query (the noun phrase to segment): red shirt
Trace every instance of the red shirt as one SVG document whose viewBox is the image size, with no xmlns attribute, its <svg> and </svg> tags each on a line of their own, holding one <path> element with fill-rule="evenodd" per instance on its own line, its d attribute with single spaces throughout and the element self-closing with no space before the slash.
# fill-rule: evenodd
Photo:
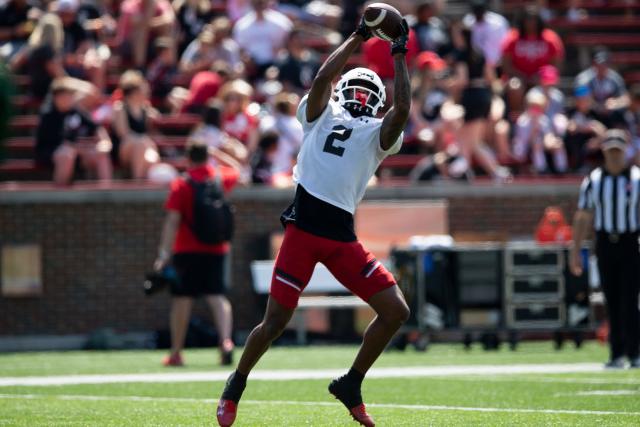
<svg viewBox="0 0 640 427">
<path fill-rule="evenodd" d="M 222 78 L 217 73 L 209 71 L 202 71 L 195 74 L 191 80 L 189 88 L 189 95 L 182 108 L 183 112 L 188 110 L 191 106 L 202 106 L 206 104 L 209 99 L 216 96 L 222 84 Z"/>
<path fill-rule="evenodd" d="M 237 139 L 241 142 L 246 145 L 249 143 L 249 137 L 251 133 L 258 125 L 258 121 L 256 117 L 247 113 L 245 110 L 235 115 L 224 115 L 223 120 L 223 130 L 232 137 Z"/>
<path fill-rule="evenodd" d="M 169 195 L 165 204 L 165 209 L 178 212 L 181 216 L 181 221 L 174 244 L 173 253 L 201 253 L 224 254 L 229 251 L 230 247 L 229 242 L 213 245 L 203 244 L 194 235 L 189 225 L 193 222 L 193 188 L 183 177 L 179 177 L 171 183 Z M 226 167 L 219 167 L 215 168 L 209 165 L 192 168 L 187 172 L 192 179 L 197 182 L 201 182 L 206 179 L 215 177 L 216 173 L 222 173 L 222 183 L 225 193 L 229 192 L 237 183 L 239 178 L 239 173 L 234 169 Z"/>
<path fill-rule="evenodd" d="M 394 69 L 393 58 L 390 53 L 391 47 L 390 43 L 377 37 L 371 37 L 363 46 L 363 50 L 366 67 L 377 73 L 382 80 L 393 79 L 395 74 Z M 408 51 L 406 55 L 407 63 L 411 66 L 413 60 L 419 52 L 419 45 L 414 31 L 410 30 L 408 43 L 407 45 Z"/>
<path fill-rule="evenodd" d="M 521 38 L 517 29 L 512 29 L 505 38 L 502 49 L 504 56 L 510 57 L 513 67 L 520 72 L 528 77 L 534 77 L 542 66 L 551 64 L 553 60 L 564 58 L 564 47 L 561 39 L 553 30 L 547 29 L 542 31 L 541 38 L 531 37 Z"/>
</svg>

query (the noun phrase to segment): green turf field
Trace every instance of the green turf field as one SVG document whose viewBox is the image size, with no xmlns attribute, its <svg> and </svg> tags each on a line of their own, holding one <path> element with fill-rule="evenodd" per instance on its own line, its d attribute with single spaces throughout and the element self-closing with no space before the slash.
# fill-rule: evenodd
<svg viewBox="0 0 640 427">
<path fill-rule="evenodd" d="M 580 351 L 570 347 L 557 353 L 549 343 L 522 344 L 518 351 L 483 352 L 479 347 L 467 352 L 458 345 L 432 345 L 426 354 L 413 351 L 385 353 L 375 368 L 433 369 L 419 377 L 386 375 L 366 380 L 362 391 L 370 411 L 379 426 L 571 425 L 590 426 L 640 426 L 640 370 L 603 371 L 597 365 L 606 359 L 606 348 L 590 342 Z M 159 364 L 164 353 L 157 351 L 25 353 L 0 355 L 0 425 L 139 426 L 215 425 L 215 404 L 223 385 L 223 380 L 201 381 L 198 374 L 221 376 L 224 371 L 216 366 L 217 354 L 212 350 L 190 350 L 184 355 L 189 367 L 166 369 Z M 258 380 L 250 381 L 240 406 L 237 426 L 354 426 L 345 409 L 335 402 L 325 390 L 329 380 L 323 379 Z M 295 373 L 322 375 L 326 370 L 347 368 L 357 348 L 346 346 L 333 347 L 273 348 L 255 369 L 261 372 L 269 371 L 275 376 Z M 578 364 L 589 372 L 545 373 L 551 364 L 562 369 Z M 507 373 L 508 369 L 526 365 L 533 366 L 539 372 Z M 43 385 L 49 380 L 71 375 L 68 385 Z M 147 382 L 131 382 L 112 375 L 135 374 Z M 87 379 L 86 375 L 100 375 L 107 383 L 77 383 Z M 490 374 L 473 373 L 487 367 L 498 371 Z M 30 381 L 29 385 L 8 385 L 7 380 L 19 383 Z M 172 374 L 172 381 L 162 374 Z"/>
</svg>

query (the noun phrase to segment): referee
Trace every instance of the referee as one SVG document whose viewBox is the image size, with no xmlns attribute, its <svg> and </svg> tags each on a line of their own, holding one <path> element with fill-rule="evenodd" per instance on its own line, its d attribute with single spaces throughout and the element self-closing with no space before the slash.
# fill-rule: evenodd
<svg viewBox="0 0 640 427">
<path fill-rule="evenodd" d="M 640 169 L 636 166 L 628 166 L 626 160 L 627 136 L 625 132 L 618 130 L 609 130 L 605 135 L 602 147 L 604 158 L 604 166 L 596 168 L 584 180 L 581 186 L 577 212 L 574 218 L 574 239 L 570 257 L 570 267 L 573 274 L 577 276 L 582 275 L 583 263 L 580 253 L 583 242 L 593 222 L 596 233 L 596 249 L 601 286 L 605 295 L 610 328 L 609 337 L 610 359 L 605 366 L 609 368 L 624 368 L 625 364 L 624 356 L 628 356 L 631 368 L 640 368 L 640 313 L 638 307 L 640 287 L 640 250 L 638 241 L 640 226 L 639 209 L 640 187 Z"/>
</svg>

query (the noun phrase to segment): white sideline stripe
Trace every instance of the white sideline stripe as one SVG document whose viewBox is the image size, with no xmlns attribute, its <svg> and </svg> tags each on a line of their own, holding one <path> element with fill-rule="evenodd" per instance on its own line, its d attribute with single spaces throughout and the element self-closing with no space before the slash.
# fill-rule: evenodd
<svg viewBox="0 0 640 427">
<path fill-rule="evenodd" d="M 640 390 L 591 390 L 587 391 L 580 391 L 572 393 L 556 393 L 554 396 L 558 397 L 563 396 L 627 396 L 640 395 Z"/>
<path fill-rule="evenodd" d="M 291 282 L 278 275 L 275 275 L 276 279 L 285 284 L 295 289 L 299 292 L 301 292 L 301 288 L 297 286 Z"/>
<path fill-rule="evenodd" d="M 371 268 L 367 274 L 366 273 L 365 278 L 369 278 L 378 267 L 380 267 L 381 264 L 380 261 L 376 261 L 376 262 Z"/>
<path fill-rule="evenodd" d="M 550 409 L 516 408 L 474 407 L 438 405 L 398 404 L 383 404 L 369 403 L 366 407 L 373 408 L 402 409 L 427 411 L 432 410 L 452 411 L 481 412 L 526 413 L 589 415 L 617 415 L 640 416 L 640 412 L 620 411 L 580 410 Z M 0 394 L 0 399 L 24 399 L 28 400 L 45 399 L 90 401 L 120 401 L 153 402 L 192 403 L 217 404 L 217 400 L 213 399 L 182 398 L 174 397 L 126 396 L 73 395 L 20 394 L 19 394 Z M 313 406 L 342 407 L 341 403 L 331 402 L 264 400 L 242 400 L 242 404 L 259 405 Z"/>
<path fill-rule="evenodd" d="M 367 378 L 406 378 L 478 375 L 552 374 L 605 372 L 603 365 L 596 363 L 577 363 L 575 364 L 532 364 L 510 365 L 473 365 L 451 366 L 374 368 L 367 374 Z M 47 376 L 33 377 L 0 377 L 0 386 L 51 386 L 81 384 L 136 383 L 164 383 L 226 381 L 230 371 L 218 371 L 214 372 L 185 372 L 130 374 L 84 375 Z M 320 369 L 318 370 L 258 370 L 251 373 L 251 381 L 262 380 L 269 381 L 330 379 L 343 374 L 345 369 Z"/>
</svg>

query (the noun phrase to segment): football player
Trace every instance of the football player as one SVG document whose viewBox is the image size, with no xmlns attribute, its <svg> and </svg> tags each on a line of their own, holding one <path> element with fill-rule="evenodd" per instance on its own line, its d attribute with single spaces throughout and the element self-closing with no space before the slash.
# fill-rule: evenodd
<svg viewBox="0 0 640 427">
<path fill-rule="evenodd" d="M 364 194 L 368 182 L 384 158 L 399 151 L 410 110 L 410 83 L 405 57 L 407 51 L 408 27 L 403 20 L 401 35 L 390 45 L 395 69 L 393 104 L 381 120 L 376 117 L 386 98 L 384 85 L 375 72 L 365 68 L 356 68 L 344 74 L 338 82 L 332 97 L 332 83 L 341 73 L 349 57 L 372 34 L 362 20 L 356 31 L 327 59 L 318 72 L 309 93 L 301 100 L 296 115 L 304 130 L 304 141 L 294 171 L 294 179 L 297 185 L 294 201 L 283 213 L 281 219 L 285 229 L 285 237 L 275 263 L 269 299 L 263 321 L 251 332 L 236 370 L 228 379 L 217 409 L 217 418 L 220 426 L 231 426 L 235 420 L 237 408 L 249 373 L 274 340 L 279 337 L 292 316 L 298 301 L 318 262 L 322 262 L 343 285 L 370 305 L 378 314 L 365 331 L 362 344 L 350 370 L 330 383 L 329 392 L 342 402 L 356 421 L 365 426 L 374 426 L 374 420 L 366 413 L 361 394 L 361 384 L 367 372 L 396 332 L 409 316 L 409 309 L 392 275 L 355 237 L 353 215 Z"/>
</svg>

